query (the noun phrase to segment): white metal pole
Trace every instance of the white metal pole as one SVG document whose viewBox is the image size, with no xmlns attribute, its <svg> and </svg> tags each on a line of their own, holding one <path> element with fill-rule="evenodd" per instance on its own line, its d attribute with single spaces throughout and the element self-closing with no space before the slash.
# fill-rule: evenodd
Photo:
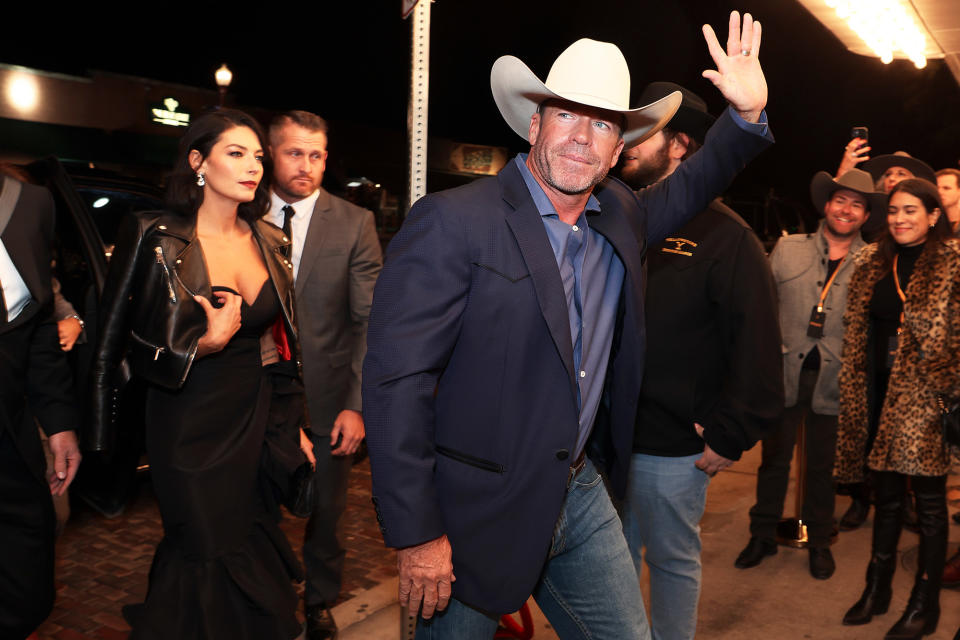
<svg viewBox="0 0 960 640">
<path fill-rule="evenodd" d="M 426 193 L 427 147 L 429 80 L 430 13 L 431 0 L 420 0 L 415 6 L 411 25 L 412 29 L 411 73 L 410 98 L 408 109 L 409 162 L 408 185 L 408 202 L 411 206 Z"/>
</svg>

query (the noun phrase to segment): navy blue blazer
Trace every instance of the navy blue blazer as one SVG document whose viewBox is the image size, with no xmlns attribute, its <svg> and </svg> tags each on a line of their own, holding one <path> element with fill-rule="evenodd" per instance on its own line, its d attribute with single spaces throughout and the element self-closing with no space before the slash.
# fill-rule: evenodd
<svg viewBox="0 0 960 640">
<path fill-rule="evenodd" d="M 572 348 L 565 297 L 556 260 L 538 212 L 517 167 L 510 161 L 497 177 L 426 196 L 415 204 L 388 250 L 385 265 L 375 288 L 363 374 L 363 406 L 373 477 L 373 497 L 386 545 L 400 548 L 447 535 L 453 548 L 454 597 L 496 614 L 516 611 L 530 594 L 547 557 L 552 532 L 564 498 L 570 458 L 577 437 L 578 417 Z M 727 113 L 714 125 L 702 150 L 689 159 L 667 180 L 636 195 L 624 183 L 608 178 L 594 189 L 603 211 L 588 218 L 589 224 L 609 240 L 624 263 L 626 274 L 605 388 L 607 409 L 604 429 L 613 454 L 609 469 L 615 491 L 624 492 L 644 356 L 643 257 L 647 242 L 656 243 L 700 211 L 727 186 L 743 165 L 773 140 L 743 131 Z"/>
</svg>

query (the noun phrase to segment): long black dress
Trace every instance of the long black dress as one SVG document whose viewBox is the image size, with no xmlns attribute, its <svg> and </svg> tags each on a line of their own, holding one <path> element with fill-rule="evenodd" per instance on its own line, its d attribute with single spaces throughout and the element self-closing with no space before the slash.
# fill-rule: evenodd
<svg viewBox="0 0 960 640">
<path fill-rule="evenodd" d="M 270 280 L 266 281 L 253 304 L 241 303 L 241 328 L 222 351 L 196 359 L 184 386 L 177 392 L 151 386 L 147 399 L 146 436 L 153 483 L 165 529 L 151 568 L 146 602 L 124 610 L 133 627 L 130 639 L 274 640 L 295 638 L 301 631 L 295 616 L 297 597 L 290 580 L 301 577 L 299 564 L 285 536 L 268 513 L 258 487 L 258 472 L 271 394 L 270 383 L 261 364 L 259 337 L 281 311 Z"/>
</svg>

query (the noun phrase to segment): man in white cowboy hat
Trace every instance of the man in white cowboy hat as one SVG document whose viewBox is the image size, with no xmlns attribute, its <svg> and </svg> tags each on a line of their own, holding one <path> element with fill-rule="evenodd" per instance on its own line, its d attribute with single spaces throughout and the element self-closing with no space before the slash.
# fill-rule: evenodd
<svg viewBox="0 0 960 640">
<path fill-rule="evenodd" d="M 709 134 L 702 153 L 691 159 L 666 182 L 636 195 L 620 182 L 604 179 L 624 146 L 636 144 L 670 120 L 680 101 L 679 93 L 637 109 L 629 109 L 629 72 L 617 46 L 582 39 L 560 54 L 544 84 L 519 60 L 508 55 L 495 62 L 491 75 L 492 92 L 505 121 L 532 145 L 494 177 L 425 197 L 416 203 L 391 245 L 374 296 L 363 375 L 363 408 L 373 472 L 373 499 L 386 545 L 398 548 L 400 602 L 414 613 L 422 608 L 417 637 L 491 639 L 500 615 L 519 609 L 532 592 L 560 636 L 624 640 L 649 637 L 639 586 L 616 514 L 598 473 L 583 452 L 596 422 L 598 446 L 610 456 L 610 479 L 614 490 L 623 493 L 644 351 L 642 263 L 646 240 L 657 241 L 700 210 L 724 188 L 746 162 L 771 143 L 763 114 L 767 87 L 756 55 L 760 45 L 760 23 L 733 13 L 725 52 L 708 26 L 703 29 L 717 69 L 705 72 L 732 105 Z"/>
<path fill-rule="evenodd" d="M 718 199 L 647 253 L 647 351 L 633 439 L 628 488 L 621 510 L 624 532 L 639 577 L 645 561 L 649 570 L 651 627 L 654 640 L 692 640 L 695 636 L 701 579 L 701 545 L 699 524 L 704 512 L 710 477 L 730 465 L 777 425 L 784 405 L 776 289 L 764 248 L 747 223 Z M 651 102 L 679 90 L 684 98 L 674 117 L 661 131 L 625 152 L 621 175 L 632 187 L 641 188 L 667 178 L 698 150 L 713 119 L 701 97 L 671 82 L 655 82 L 645 87 L 639 103 Z"/>
<path fill-rule="evenodd" d="M 826 172 L 817 172 L 811 183 L 812 204 L 825 215 L 816 233 L 787 235 L 778 242 L 770 256 L 771 266 L 778 290 L 786 409 L 780 426 L 762 440 L 762 460 L 757 479 L 757 501 L 750 511 L 751 539 L 735 561 L 735 567 L 746 569 L 757 565 L 767 556 L 777 554 L 776 527 L 782 515 L 798 426 L 803 420 L 806 431 L 806 474 L 801 519 L 807 525 L 810 574 L 816 579 L 828 579 L 836 567 L 829 548 L 835 503 L 833 469 L 839 405 L 838 381 L 844 330 L 842 319 L 845 310 L 848 282 L 854 270 L 853 256 L 864 244 L 860 231 L 870 215 L 885 217 L 886 195 L 874 191 L 874 179 L 863 170 L 851 169 L 835 180 Z"/>
</svg>

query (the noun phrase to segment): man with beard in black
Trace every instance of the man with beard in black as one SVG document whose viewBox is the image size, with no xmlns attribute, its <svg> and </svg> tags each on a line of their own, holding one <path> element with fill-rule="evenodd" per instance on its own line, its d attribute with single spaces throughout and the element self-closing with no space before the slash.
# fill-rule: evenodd
<svg viewBox="0 0 960 640">
<path fill-rule="evenodd" d="M 778 424 L 784 404 L 775 284 L 762 246 L 748 224 L 717 199 L 675 234 L 648 251 L 647 359 L 639 398 L 627 495 L 622 510 L 624 532 L 639 578 L 643 548 L 650 573 L 651 626 L 654 640 L 684 640 L 694 638 L 701 577 L 699 523 L 703 514 L 709 478 L 730 465 Z M 699 148 L 712 121 L 701 98 L 674 83 L 656 82 L 646 88 L 640 100 L 653 101 L 679 90 L 682 94 L 681 106 L 666 127 L 643 143 L 625 151 L 621 175 L 635 190 L 655 183 L 666 177 Z"/>
</svg>

